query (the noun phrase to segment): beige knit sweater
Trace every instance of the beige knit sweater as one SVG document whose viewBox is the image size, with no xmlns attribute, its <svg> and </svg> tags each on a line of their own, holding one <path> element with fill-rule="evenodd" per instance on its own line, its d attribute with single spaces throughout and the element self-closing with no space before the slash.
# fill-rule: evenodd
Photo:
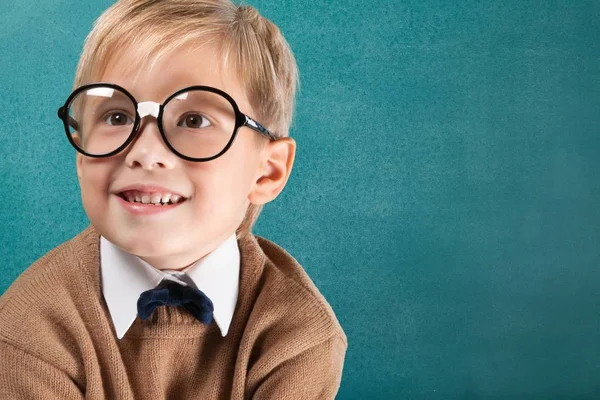
<svg viewBox="0 0 600 400">
<path fill-rule="evenodd" d="M 241 261 L 239 296 L 229 333 L 223 338 L 214 320 L 210 325 L 201 324 L 182 307 L 159 307 L 147 322 L 137 318 L 123 339 L 118 341 L 101 291 L 99 269 L 99 235 L 91 225 L 78 235 L 49 252 L 28 268 L 9 288 L 0 299 L 0 399 L 260 399 L 333 399 L 339 388 L 347 344 L 347 339 L 332 309 L 302 268 L 286 251 L 266 239 L 252 235 L 238 239 Z"/>
</svg>

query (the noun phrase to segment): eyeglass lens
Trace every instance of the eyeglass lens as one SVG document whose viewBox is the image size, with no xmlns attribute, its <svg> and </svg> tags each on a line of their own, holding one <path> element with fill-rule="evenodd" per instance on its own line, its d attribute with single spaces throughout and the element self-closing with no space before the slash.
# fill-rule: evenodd
<svg viewBox="0 0 600 400">
<path fill-rule="evenodd" d="M 164 105 L 162 124 L 162 128 L 169 144 L 180 153 L 186 156 L 196 158 L 206 158 L 215 156 L 223 150 L 231 139 L 235 129 L 236 113 L 230 102 L 224 96 L 204 90 L 194 89 L 179 94 Z M 109 87 L 95 87 L 81 92 L 70 103 L 68 113 L 71 118 L 70 134 L 77 146 L 89 154 L 96 155 L 108 154 L 122 146 L 133 132 L 136 116 L 135 104 L 126 94 L 117 89 Z"/>
</svg>

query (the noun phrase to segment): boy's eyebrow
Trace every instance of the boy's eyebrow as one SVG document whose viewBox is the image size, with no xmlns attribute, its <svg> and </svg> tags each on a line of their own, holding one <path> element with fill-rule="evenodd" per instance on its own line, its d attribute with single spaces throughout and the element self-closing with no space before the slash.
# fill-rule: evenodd
<svg viewBox="0 0 600 400">
<path fill-rule="evenodd" d="M 224 114 L 230 114 L 234 111 L 231 105 L 227 102 L 225 98 L 221 98 L 217 95 L 208 95 L 213 99 L 219 98 L 219 101 L 210 101 L 206 102 L 214 109 Z M 173 104 L 174 105 L 183 104 L 182 102 L 188 99 L 190 92 L 185 92 L 172 99 L 169 103 L 169 105 Z M 197 104 L 197 102 L 203 103 L 203 99 L 196 96 L 192 96 L 190 99 L 192 104 Z M 176 102 L 172 100 L 178 100 L 181 102 Z M 206 92 L 205 95 L 211 92 Z"/>
</svg>

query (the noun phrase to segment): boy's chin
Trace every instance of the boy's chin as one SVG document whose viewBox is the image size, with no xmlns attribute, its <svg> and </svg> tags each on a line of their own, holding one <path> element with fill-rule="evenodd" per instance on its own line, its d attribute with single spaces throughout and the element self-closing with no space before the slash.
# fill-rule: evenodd
<svg viewBox="0 0 600 400">
<path fill-rule="evenodd" d="M 164 256 L 175 253 L 174 245 L 176 244 L 174 238 L 167 241 L 159 237 L 153 237 L 151 234 L 146 237 L 132 237 L 122 243 L 115 243 L 120 247 L 127 252 L 142 258 L 147 257 L 151 257 Z M 179 244 L 181 244 L 179 240 Z"/>
<path fill-rule="evenodd" d="M 133 231 L 127 232 L 120 231 L 101 233 L 106 239 L 127 253 L 135 255 L 141 258 L 154 258 L 159 256 L 163 257 L 177 253 L 177 248 L 182 246 L 182 238 L 169 234 L 164 234 L 153 232 L 137 232 Z"/>
</svg>

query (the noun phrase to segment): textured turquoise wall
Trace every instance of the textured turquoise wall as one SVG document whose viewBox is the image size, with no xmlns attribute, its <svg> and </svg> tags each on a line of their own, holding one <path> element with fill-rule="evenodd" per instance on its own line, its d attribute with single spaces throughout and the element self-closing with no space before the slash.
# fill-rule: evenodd
<svg viewBox="0 0 600 400">
<path fill-rule="evenodd" d="M 600 189 L 600 1 L 385 1 L 267 0 L 250 2 L 280 26 L 297 55 L 302 83 L 293 135 L 299 143 L 295 167 L 284 193 L 265 209 L 255 233 L 275 240 L 299 260 L 332 305 L 348 335 L 349 345 L 339 399 L 441 399 L 600 398 L 600 212 L 598 204 Z M 69 92 L 83 41 L 93 21 L 112 1 L 14 0 L 0 2 L 0 139 L 2 204 L 0 208 L 1 294 L 30 263 L 88 225 L 80 202 L 73 152 L 54 113 Z"/>
</svg>

